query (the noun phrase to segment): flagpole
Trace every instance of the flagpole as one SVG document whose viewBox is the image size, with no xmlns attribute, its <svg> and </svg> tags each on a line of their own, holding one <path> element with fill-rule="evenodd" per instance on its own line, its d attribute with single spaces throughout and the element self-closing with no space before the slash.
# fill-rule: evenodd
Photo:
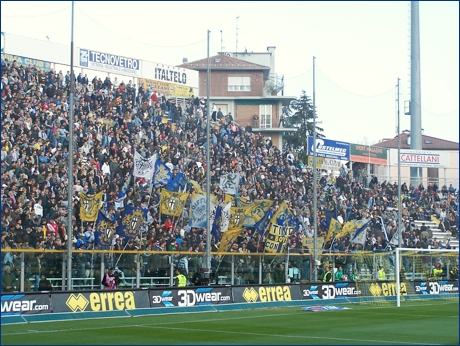
<svg viewBox="0 0 460 346">
<path fill-rule="evenodd" d="M 399 87 L 400 89 L 400 80 L 398 77 L 397 91 L 398 95 L 397 96 L 397 107 L 398 129 L 398 231 L 397 229 L 398 237 L 398 247 L 401 248 L 402 246 L 402 237 L 401 230 L 402 224 L 401 219 L 402 215 L 401 190 L 401 170 L 400 153 L 401 147 L 400 114 L 400 103 L 399 98 L 400 92 Z"/>
<path fill-rule="evenodd" d="M 207 32 L 207 66 L 206 85 L 207 105 L 206 122 L 207 120 L 206 131 L 206 198 L 207 225 L 206 232 L 206 260 L 204 274 L 204 278 L 208 280 L 208 285 L 210 284 L 211 272 L 211 255 L 210 251 L 211 235 L 211 228 L 212 226 L 210 222 L 211 217 L 210 214 L 211 210 L 210 191 L 210 59 L 209 55 L 210 47 L 210 29 Z"/>
<path fill-rule="evenodd" d="M 317 270 L 316 266 L 317 260 L 317 173 L 316 166 L 317 162 L 316 153 L 316 114 L 315 91 L 315 61 L 316 57 L 313 55 L 313 96 L 312 100 L 313 104 L 313 211 L 312 216 L 314 236 L 314 245 L 313 249 L 314 263 L 314 281 L 317 282 Z"/>
</svg>

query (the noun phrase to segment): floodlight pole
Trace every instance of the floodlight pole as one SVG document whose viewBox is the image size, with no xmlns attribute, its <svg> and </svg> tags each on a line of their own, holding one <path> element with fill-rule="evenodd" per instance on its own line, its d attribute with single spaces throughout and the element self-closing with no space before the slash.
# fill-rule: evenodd
<svg viewBox="0 0 460 346">
<path fill-rule="evenodd" d="M 211 278 L 211 228 L 212 226 L 210 221 L 211 219 L 210 215 L 211 211 L 210 180 L 210 116 L 211 109 L 210 111 L 210 59 L 209 55 L 210 49 L 210 29 L 207 32 L 207 72 L 206 83 L 207 105 L 207 110 L 206 119 L 207 123 L 206 130 L 206 210 L 207 214 L 206 243 L 206 269 L 204 272 L 204 276 L 209 279 L 209 285 Z"/>
<path fill-rule="evenodd" d="M 400 78 L 398 78 L 397 91 L 397 111 L 398 127 L 397 125 L 398 133 L 398 247 L 401 248 L 402 242 L 402 229 L 401 231 L 402 223 L 402 219 L 401 221 L 402 214 L 401 191 L 401 165 L 400 158 L 401 142 L 400 119 L 400 102 L 399 98 L 400 94 Z"/>
<path fill-rule="evenodd" d="M 73 201 L 72 197 L 73 181 L 73 166 L 74 122 L 74 70 L 73 61 L 74 53 L 73 49 L 74 45 L 74 1 L 72 1 L 71 20 L 71 38 L 70 61 L 70 72 L 71 70 L 69 104 L 70 109 L 69 116 L 69 146 L 68 155 L 69 159 L 68 166 L 68 200 L 67 198 L 68 206 L 67 243 L 66 242 L 67 248 L 67 290 L 72 290 L 72 238 L 73 228 L 72 221 Z"/>
<path fill-rule="evenodd" d="M 316 153 L 316 114 L 315 91 L 315 61 L 316 57 L 313 57 L 313 96 L 312 100 L 313 104 L 313 160 L 312 164 L 313 168 L 313 212 L 312 218 L 314 237 L 313 255 L 314 273 L 314 282 L 318 281 L 317 280 L 317 269 L 316 265 L 317 261 L 317 173 L 316 166 L 317 162 Z M 308 154 L 308 147 L 307 152 Z"/>
</svg>

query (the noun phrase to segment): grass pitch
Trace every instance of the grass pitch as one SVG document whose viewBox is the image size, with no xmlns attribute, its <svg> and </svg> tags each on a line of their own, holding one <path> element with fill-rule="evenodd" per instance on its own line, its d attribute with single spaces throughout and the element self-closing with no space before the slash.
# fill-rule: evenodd
<svg viewBox="0 0 460 346">
<path fill-rule="evenodd" d="M 237 344 L 339 344 L 405 345 L 459 344 L 459 308 L 458 301 L 444 300 L 430 301 L 404 302 L 400 308 L 391 306 L 347 305 L 347 310 L 316 312 L 301 311 L 301 307 L 244 310 L 227 312 L 215 312 L 118 318 L 20 324 L 2 326 L 2 344 L 58 344 L 62 345 L 109 344 L 189 344 L 202 345 Z"/>
</svg>

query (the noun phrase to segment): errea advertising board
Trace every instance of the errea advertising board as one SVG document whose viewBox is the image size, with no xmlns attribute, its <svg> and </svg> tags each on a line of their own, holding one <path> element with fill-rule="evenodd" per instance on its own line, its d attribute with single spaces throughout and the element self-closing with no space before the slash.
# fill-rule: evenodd
<svg viewBox="0 0 460 346">
<path fill-rule="evenodd" d="M 113 73 L 135 77 L 140 77 L 142 72 L 141 67 L 141 59 L 135 59 L 113 54 L 95 51 L 89 49 L 79 48 L 78 66 L 108 73 Z"/>
<path fill-rule="evenodd" d="M 313 141 L 313 137 L 308 136 L 308 155 L 314 155 L 314 148 L 316 145 L 316 154 L 318 157 L 322 157 L 330 159 L 342 160 L 346 161 L 350 161 L 350 143 L 344 142 L 322 138 L 317 138 L 314 146 Z"/>
</svg>

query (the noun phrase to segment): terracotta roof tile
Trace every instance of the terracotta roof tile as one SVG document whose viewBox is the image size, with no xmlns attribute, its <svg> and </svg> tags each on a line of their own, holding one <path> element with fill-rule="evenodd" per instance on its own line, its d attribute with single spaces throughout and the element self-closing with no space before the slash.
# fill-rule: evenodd
<svg viewBox="0 0 460 346">
<path fill-rule="evenodd" d="M 430 136 L 422 135 L 422 150 L 459 150 L 459 143 L 451 141 L 445 140 Z M 374 144 L 375 146 L 394 149 L 398 147 L 398 136 L 393 137 L 395 138 L 389 139 L 385 139 L 378 143 Z M 407 139 L 410 135 L 410 133 L 401 133 L 401 149 L 410 149 L 410 145 L 407 143 Z"/>
<path fill-rule="evenodd" d="M 269 67 L 242 60 L 223 54 L 219 54 L 209 58 L 210 66 L 211 70 L 270 70 Z M 194 70 L 207 70 L 207 57 L 196 61 L 182 64 L 177 66 L 178 67 L 186 68 Z"/>
</svg>

